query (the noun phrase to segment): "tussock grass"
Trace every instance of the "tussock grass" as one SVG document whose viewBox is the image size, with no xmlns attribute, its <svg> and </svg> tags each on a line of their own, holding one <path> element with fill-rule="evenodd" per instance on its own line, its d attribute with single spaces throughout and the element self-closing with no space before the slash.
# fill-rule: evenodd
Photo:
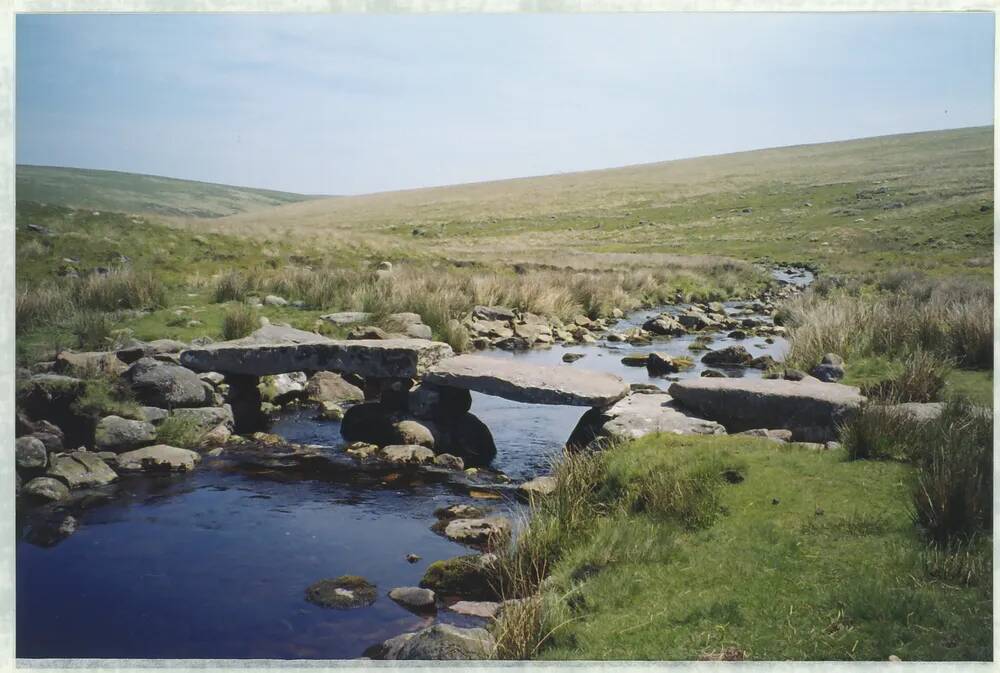
<svg viewBox="0 0 1000 673">
<path fill-rule="evenodd" d="M 856 460 L 872 459 L 877 460 L 905 460 L 908 456 L 911 444 L 919 429 L 909 415 L 888 404 L 865 404 L 849 422 L 842 427 L 840 433 L 840 441 L 846 451 L 849 458 Z"/>
<path fill-rule="evenodd" d="M 76 347 L 81 350 L 107 350 L 110 344 L 115 326 L 115 315 L 93 310 L 82 310 L 74 313 L 70 321 L 70 330 L 76 340 Z"/>
<path fill-rule="evenodd" d="M 902 363 L 901 371 L 895 376 L 872 385 L 862 387 L 863 395 L 884 402 L 916 402 L 923 403 L 941 400 L 948 379 L 953 369 L 951 362 L 923 350 L 918 349 L 907 357 Z"/>
<path fill-rule="evenodd" d="M 785 308 L 791 346 L 786 361 L 792 366 L 807 370 L 819 362 L 826 352 L 835 352 L 848 359 L 874 356 L 909 357 L 920 350 L 964 367 L 992 368 L 993 320 L 992 287 L 980 281 L 938 280 L 923 278 L 922 282 L 903 281 L 897 276 L 881 283 L 881 292 L 852 294 L 837 291 L 826 296 L 814 290 L 788 303 Z"/>
<path fill-rule="evenodd" d="M 969 586 L 989 585 L 992 579 L 992 545 L 990 537 L 972 535 L 968 539 L 955 541 L 942 545 L 932 545 L 920 554 L 925 572 L 929 577 L 946 583 Z"/>
<path fill-rule="evenodd" d="M 918 467 L 917 482 L 913 490 L 914 519 L 926 532 L 930 540 L 939 545 L 971 537 L 979 533 L 992 531 L 993 469 L 993 420 L 991 411 L 977 407 L 957 396 L 948 402 L 939 419 L 922 425 L 913 445 L 913 458 Z"/>
<path fill-rule="evenodd" d="M 245 304 L 238 304 L 226 310 L 223 316 L 222 329 L 222 337 L 226 340 L 238 339 L 249 335 L 261 325 L 257 309 Z"/>
<path fill-rule="evenodd" d="M 201 439 L 204 435 L 204 430 L 199 424 L 197 420 L 191 417 L 177 416 L 171 415 L 163 420 L 157 427 L 156 434 L 158 442 L 181 448 L 192 449 L 199 448 Z"/>
</svg>

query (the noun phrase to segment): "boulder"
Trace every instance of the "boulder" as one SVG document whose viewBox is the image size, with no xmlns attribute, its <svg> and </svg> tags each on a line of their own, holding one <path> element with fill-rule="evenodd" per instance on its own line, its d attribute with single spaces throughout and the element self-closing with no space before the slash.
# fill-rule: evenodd
<svg viewBox="0 0 1000 673">
<path fill-rule="evenodd" d="M 461 471 L 465 469 L 464 461 L 459 457 L 446 453 L 435 455 L 433 462 L 434 465 L 448 469 Z"/>
<path fill-rule="evenodd" d="M 15 459 L 16 467 L 20 470 L 31 471 L 35 471 L 44 469 L 48 463 L 48 456 L 45 446 L 42 441 L 35 437 L 31 436 L 23 436 L 15 439 Z"/>
<path fill-rule="evenodd" d="M 156 429 L 152 424 L 144 421 L 126 419 L 116 416 L 107 416 L 98 423 L 95 430 L 95 445 L 99 450 L 119 453 L 153 443 L 156 438 Z"/>
<path fill-rule="evenodd" d="M 438 596 L 458 596 L 474 600 L 492 600 L 496 598 L 494 582 L 496 572 L 494 555 L 486 555 L 468 555 L 437 561 L 428 566 L 418 586 L 433 589 Z"/>
<path fill-rule="evenodd" d="M 570 436 L 567 445 L 580 448 L 600 445 L 610 440 L 628 440 L 655 433 L 665 433 L 685 435 L 712 435 L 725 434 L 725 428 L 717 422 L 696 417 L 676 404 L 672 396 L 664 392 L 634 393 L 606 409 L 593 409 L 585 413 Z"/>
<path fill-rule="evenodd" d="M 642 329 L 659 336 L 679 336 L 687 333 L 687 329 L 676 319 L 668 314 L 662 314 L 647 321 L 642 325 Z"/>
<path fill-rule="evenodd" d="M 182 408 L 171 411 L 170 416 L 184 419 L 206 432 L 222 425 L 232 430 L 234 426 L 234 419 L 231 407 L 227 404 L 218 407 Z"/>
<path fill-rule="evenodd" d="M 390 445 L 383 448 L 378 454 L 381 459 L 388 462 L 406 464 L 425 464 L 433 462 L 434 458 L 434 452 L 426 447 L 417 445 Z"/>
<path fill-rule="evenodd" d="M 212 401 L 211 387 L 200 380 L 195 372 L 181 366 L 163 362 L 149 358 L 142 358 L 129 367 L 124 376 L 141 402 L 150 406 L 166 408 L 206 406 Z"/>
<path fill-rule="evenodd" d="M 767 370 L 777 366 L 779 364 L 769 355 L 764 355 L 755 358 L 749 362 L 747 366 L 754 369 Z"/>
<path fill-rule="evenodd" d="M 29 436 L 38 439 L 45 446 L 46 452 L 50 454 L 55 453 L 59 453 L 64 451 L 64 438 L 63 433 L 56 427 L 57 432 L 50 432 L 43 430 L 37 430 Z M 43 424 L 54 427 L 52 424 L 42 421 Z"/>
<path fill-rule="evenodd" d="M 937 402 L 923 403 L 912 402 L 892 405 L 892 409 L 904 414 L 908 416 L 916 422 L 926 422 L 936 420 L 941 414 L 944 408 L 944 403 Z"/>
<path fill-rule="evenodd" d="M 409 445 L 418 445 L 432 450 L 435 446 L 435 432 L 436 428 L 430 423 L 426 421 L 421 422 L 411 419 L 407 419 L 396 422 L 392 426 L 392 436 L 390 440 L 392 444 Z"/>
<path fill-rule="evenodd" d="M 729 378 L 726 374 L 720 371 L 711 369 L 706 369 L 701 372 L 700 376 L 707 378 Z"/>
<path fill-rule="evenodd" d="M 82 352 L 76 353 L 69 351 L 61 351 L 57 354 L 53 367 L 53 372 L 62 374 L 87 376 L 94 372 L 100 372 L 115 376 L 119 375 L 124 372 L 127 366 L 114 352 Z"/>
<path fill-rule="evenodd" d="M 264 304 L 270 306 L 276 306 L 280 307 L 287 306 L 289 302 L 285 298 L 275 295 L 266 295 L 263 301 Z"/>
<path fill-rule="evenodd" d="M 466 544 L 482 544 L 500 541 L 509 536 L 511 532 L 510 522 L 501 517 L 488 517 L 490 518 L 466 519 L 452 519 L 444 528 L 444 535 L 454 541 Z"/>
<path fill-rule="evenodd" d="M 56 479 L 49 477 L 37 477 L 27 482 L 23 487 L 21 493 L 23 495 L 47 501 L 58 501 L 63 500 L 69 497 L 69 490 L 64 483 Z"/>
<path fill-rule="evenodd" d="M 419 612 L 432 611 L 435 609 L 435 593 L 429 589 L 417 587 L 398 587 L 389 591 L 388 595 L 390 599 L 411 610 Z"/>
<path fill-rule="evenodd" d="M 492 635 L 487 630 L 480 628 L 461 628 L 442 623 L 437 623 L 415 633 L 403 634 L 384 642 L 380 649 L 379 657 L 388 660 L 477 660 L 491 658 L 496 646 Z"/>
<path fill-rule="evenodd" d="M 571 352 L 567 352 L 562 355 L 562 361 L 566 363 L 572 363 L 584 357 L 587 355 L 583 353 Z"/>
<path fill-rule="evenodd" d="M 810 369 L 810 374 L 821 382 L 835 383 L 843 379 L 846 373 L 844 367 L 840 365 L 830 364 L 820 364 Z"/>
<path fill-rule="evenodd" d="M 606 406 L 627 395 L 628 385 L 618 377 L 610 374 L 564 367 L 525 364 L 512 359 L 491 358 L 478 355 L 463 355 L 441 361 L 425 373 L 424 381 L 435 385 L 462 388 L 526 403 L 590 406 Z"/>
<path fill-rule="evenodd" d="M 200 455 L 193 451 L 163 444 L 159 444 L 119 454 L 117 464 L 119 470 L 129 472 L 150 471 L 191 471 L 200 460 Z"/>
<path fill-rule="evenodd" d="M 376 599 L 376 586 L 359 576 L 345 575 L 336 578 L 320 580 L 306 589 L 306 600 L 322 607 L 342 609 L 346 609 L 370 606 Z"/>
<path fill-rule="evenodd" d="M 260 385 L 262 400 L 278 405 L 285 405 L 303 396 L 307 380 L 306 373 L 297 371 L 262 377 Z"/>
<path fill-rule="evenodd" d="M 433 338 L 433 333 L 430 326 L 420 323 L 412 323 L 405 326 L 403 333 L 407 337 L 419 339 L 430 340 Z"/>
<path fill-rule="evenodd" d="M 143 420 L 150 423 L 157 424 L 169 417 L 170 411 L 158 407 L 146 406 L 142 406 L 140 409 L 140 414 Z"/>
<path fill-rule="evenodd" d="M 117 480 L 117 474 L 100 458 L 96 454 L 84 451 L 76 451 L 68 454 L 59 454 L 52 457 L 46 475 L 63 481 L 70 489 L 83 487 L 102 486 Z"/>
<path fill-rule="evenodd" d="M 701 378 L 674 382 L 668 390 L 676 401 L 684 407 L 722 424 L 732 433 L 762 427 L 791 430 L 796 439 L 819 437 L 834 438 L 837 425 L 848 420 L 864 400 L 857 388 L 836 384 L 824 384 L 813 380 L 793 381 L 771 379 L 719 378 Z"/>
<path fill-rule="evenodd" d="M 386 340 L 390 338 L 389 333 L 379 327 L 370 325 L 368 326 L 356 326 L 349 331 L 345 337 L 349 340 Z"/>
<path fill-rule="evenodd" d="M 623 356 L 620 361 L 623 365 L 631 367 L 644 367 L 647 365 L 649 357 L 647 353 L 634 353 Z"/>
<path fill-rule="evenodd" d="M 749 364 L 753 360 L 753 356 L 742 346 L 734 345 L 714 351 L 710 351 L 701 358 L 701 362 L 707 365 L 716 366 L 744 366 Z"/>
<path fill-rule="evenodd" d="M 431 420 L 452 417 L 469 412 L 472 402 L 470 393 L 467 389 L 435 386 L 431 384 L 422 383 L 409 391 L 407 405 L 410 412 L 418 418 Z"/>
<path fill-rule="evenodd" d="M 347 325 L 360 323 L 370 321 L 373 315 L 369 313 L 352 311 L 353 312 L 341 312 L 328 314 L 320 316 L 320 320 L 327 322 L 334 325 Z"/>
<path fill-rule="evenodd" d="M 646 364 L 647 370 L 651 376 L 659 376 L 680 371 L 682 364 L 667 354 L 658 352 L 653 352 L 649 354 Z"/>
<path fill-rule="evenodd" d="M 338 373 L 327 371 L 318 371 L 310 377 L 304 388 L 305 396 L 310 401 L 319 403 L 326 402 L 344 403 L 349 402 L 364 402 L 364 392 L 358 387 L 349 383 Z"/>
</svg>

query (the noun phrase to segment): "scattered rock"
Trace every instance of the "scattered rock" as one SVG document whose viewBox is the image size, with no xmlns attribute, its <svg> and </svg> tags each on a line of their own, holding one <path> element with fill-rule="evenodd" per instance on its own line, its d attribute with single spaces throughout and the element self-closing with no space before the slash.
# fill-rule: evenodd
<svg viewBox="0 0 1000 673">
<path fill-rule="evenodd" d="M 714 351 L 710 351 L 701 358 L 701 362 L 707 365 L 722 366 L 744 366 L 749 364 L 753 359 L 752 355 L 742 346 L 734 345 Z"/>
<path fill-rule="evenodd" d="M 846 373 L 844 367 L 840 365 L 830 364 L 819 364 L 813 368 L 810 372 L 812 376 L 821 381 L 831 383 L 837 382 L 844 378 Z"/>
<path fill-rule="evenodd" d="M 562 361 L 566 363 L 572 363 L 586 356 L 584 353 L 571 352 L 567 352 L 562 355 Z"/>
<path fill-rule="evenodd" d="M 383 448 L 379 453 L 379 457 L 387 462 L 410 464 L 424 464 L 433 462 L 435 456 L 433 451 L 427 447 L 416 445 L 390 445 Z"/>
<path fill-rule="evenodd" d="M 501 517 L 492 517 L 488 518 L 466 519 L 452 519 L 444 529 L 444 535 L 454 541 L 466 544 L 482 544 L 499 541 L 510 535 L 511 529 L 510 522 Z"/>
<path fill-rule="evenodd" d="M 486 601 L 459 601 L 448 606 L 450 610 L 460 614 L 488 619 L 492 619 L 496 617 L 502 605 L 498 602 Z"/>
<path fill-rule="evenodd" d="M 483 518 L 485 514 L 480 508 L 467 504 L 455 504 L 445 507 L 439 508 L 434 511 L 434 516 L 440 520 L 447 520 L 460 519 L 464 518 L 469 519 Z"/>
<path fill-rule="evenodd" d="M 124 376 L 141 402 L 154 407 L 171 408 L 204 406 L 211 402 L 211 387 L 204 384 L 193 371 L 178 365 L 161 362 L 145 356 L 130 366 Z"/>
<path fill-rule="evenodd" d="M 643 367 L 647 366 L 649 355 L 646 353 L 636 353 L 634 354 L 628 354 L 621 358 L 621 364 L 631 367 Z"/>
<path fill-rule="evenodd" d="M 156 429 L 152 424 L 145 421 L 131 420 L 115 416 L 107 416 L 98 423 L 95 430 L 95 445 L 99 450 L 119 453 L 150 444 L 156 440 Z"/>
<path fill-rule="evenodd" d="M 362 442 L 355 442 L 345 447 L 345 453 L 353 457 L 364 460 L 375 455 L 379 450 L 378 445 Z"/>
<path fill-rule="evenodd" d="M 406 554 L 405 560 L 409 563 L 413 564 L 421 560 L 421 556 L 413 553 Z"/>
<path fill-rule="evenodd" d="M 474 600 L 491 600 L 496 598 L 493 582 L 495 572 L 494 563 L 495 555 L 466 555 L 433 562 L 427 569 L 419 585 L 434 590 L 437 595 L 458 596 Z"/>
<path fill-rule="evenodd" d="M 657 393 L 633 394 L 605 409 L 596 408 L 584 413 L 566 444 L 579 448 L 597 446 L 608 440 L 633 439 L 657 432 L 686 435 L 708 435 L 725 434 L 725 428 L 717 422 L 696 417 L 679 407 L 670 395 L 664 392 Z"/>
<path fill-rule="evenodd" d="M 47 477 L 37 477 L 27 482 L 23 487 L 21 491 L 23 495 L 49 501 L 58 501 L 69 497 L 69 490 L 65 484 L 53 478 Z"/>
<path fill-rule="evenodd" d="M 360 388 L 348 382 L 339 374 L 327 371 L 320 371 L 311 376 L 305 386 L 304 390 L 306 398 L 315 402 L 334 402 L 339 403 L 364 401 L 364 393 Z"/>
<path fill-rule="evenodd" d="M 306 599 L 310 602 L 323 607 L 342 609 L 348 609 L 368 606 L 374 603 L 376 599 L 376 586 L 359 576 L 345 575 L 336 578 L 320 580 L 306 589 Z"/>
<path fill-rule="evenodd" d="M 44 469 L 48 463 L 48 458 L 45 446 L 38 438 L 31 436 L 23 436 L 15 439 L 15 461 L 18 469 L 30 471 Z"/>
<path fill-rule="evenodd" d="M 289 302 L 285 299 L 279 296 L 275 295 L 266 295 L 263 301 L 265 305 L 272 306 L 287 306 Z"/>
<path fill-rule="evenodd" d="M 460 458 L 451 454 L 445 453 L 435 455 L 433 462 L 436 465 L 447 469 L 458 470 L 460 471 L 465 469 L 464 461 Z"/>
<path fill-rule="evenodd" d="M 646 366 L 650 375 L 659 376 L 680 371 L 681 367 L 681 363 L 665 353 L 653 352 L 648 355 Z"/>
<path fill-rule="evenodd" d="M 200 455 L 191 450 L 160 444 L 119 454 L 117 463 L 119 470 L 128 472 L 149 471 L 192 471 L 200 460 Z"/>
<path fill-rule="evenodd" d="M 754 358 L 747 365 L 751 368 L 762 370 L 767 370 L 777 366 L 778 363 L 769 355 L 765 355 Z"/>
<path fill-rule="evenodd" d="M 430 589 L 415 587 L 398 587 L 389 591 L 388 595 L 392 600 L 409 609 L 420 612 L 425 611 L 433 611 L 435 608 L 435 593 Z"/>
<path fill-rule="evenodd" d="M 61 480 L 71 489 L 83 487 L 102 486 L 117 480 L 117 475 L 106 463 L 93 453 L 82 451 L 76 451 L 68 454 L 61 454 L 53 456 L 47 471 L 48 476 Z"/>
<path fill-rule="evenodd" d="M 381 648 L 380 657 L 387 660 L 471 660 L 488 659 L 492 654 L 496 646 L 493 637 L 487 630 L 480 628 L 461 628 L 442 623 L 438 623 L 417 632 L 405 634 L 385 641 Z"/>
<path fill-rule="evenodd" d="M 770 439 L 779 443 L 783 443 L 792 441 L 792 431 L 785 429 L 752 429 L 737 433 L 739 434 Z"/>
<path fill-rule="evenodd" d="M 707 378 L 729 378 L 726 374 L 720 371 L 711 369 L 706 369 L 701 372 L 700 376 Z"/>
</svg>

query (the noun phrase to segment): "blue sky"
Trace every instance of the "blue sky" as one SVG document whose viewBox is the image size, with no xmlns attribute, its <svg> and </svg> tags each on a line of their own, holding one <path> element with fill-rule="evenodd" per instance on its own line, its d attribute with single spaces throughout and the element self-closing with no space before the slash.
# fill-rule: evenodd
<svg viewBox="0 0 1000 673">
<path fill-rule="evenodd" d="M 20 15 L 17 20 L 16 85 L 16 150 L 18 162 L 109 169 L 311 193 L 348 194 L 571 171 L 783 145 L 993 123 L 993 17 L 988 14 L 605 14 L 517 15 Z"/>
</svg>

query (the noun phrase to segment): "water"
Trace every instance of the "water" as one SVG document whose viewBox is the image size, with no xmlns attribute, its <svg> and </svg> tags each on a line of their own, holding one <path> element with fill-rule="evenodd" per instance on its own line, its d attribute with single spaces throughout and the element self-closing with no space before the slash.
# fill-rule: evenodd
<svg viewBox="0 0 1000 673">
<path fill-rule="evenodd" d="M 385 596 L 393 586 L 416 586 L 430 562 L 471 551 L 430 531 L 434 509 L 451 503 L 474 501 L 446 483 L 353 485 L 344 479 L 290 477 L 278 471 L 249 472 L 225 468 L 227 462 L 208 459 L 190 476 L 125 478 L 114 490 L 113 500 L 74 514 L 81 521 L 77 532 L 49 548 L 30 543 L 23 514 L 16 555 L 17 657 L 354 659 L 375 642 L 431 624 L 433 619 L 412 614 Z M 522 404 L 474 393 L 472 410 L 493 432 L 499 452 L 492 466 L 519 482 L 544 473 L 584 412 L 585 408 Z M 627 353 L 657 351 L 686 356 L 692 336 L 685 336 L 644 346 L 610 343 L 516 352 L 493 351 L 490 356 L 616 373 L 629 382 L 669 386 L 669 379 L 650 377 L 644 368 L 624 367 L 619 360 Z M 305 602 L 304 589 L 318 579 L 359 573 L 377 585 L 380 596 L 372 607 L 333 611 Z M 286 414 L 271 430 L 293 442 L 322 445 L 332 455 L 343 447 L 339 423 L 314 421 L 309 411 Z M 781 358 L 786 344 L 779 338 L 771 345 L 756 337 L 738 341 L 717 333 L 712 349 L 740 343 L 753 354 Z M 441 609 L 435 619 L 464 626 L 482 622 Z M 641 323 L 659 311 L 643 311 L 629 317 L 619 328 Z M 500 501 L 479 501 L 501 513 L 517 505 Z M 574 364 L 561 363 L 566 351 L 586 354 Z M 678 377 L 697 377 L 705 366 L 698 364 Z M 760 371 L 735 368 L 730 375 L 760 376 Z M 404 559 L 411 552 L 423 558 L 412 565 Z"/>
</svg>

